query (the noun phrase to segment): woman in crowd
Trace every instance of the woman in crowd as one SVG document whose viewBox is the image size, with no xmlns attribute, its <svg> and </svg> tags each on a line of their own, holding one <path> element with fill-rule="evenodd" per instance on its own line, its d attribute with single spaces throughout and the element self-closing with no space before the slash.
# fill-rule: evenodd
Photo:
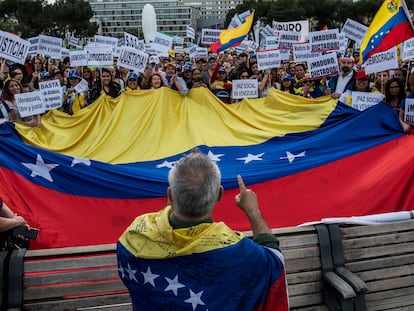
<svg viewBox="0 0 414 311">
<path fill-rule="evenodd" d="M 38 56 L 37 56 L 32 59 L 32 72 L 30 77 L 29 82 L 32 88 L 32 89 L 38 89 L 38 83 L 40 79 L 40 74 L 43 70 L 44 72 L 44 67 L 42 58 Z"/>
<path fill-rule="evenodd" d="M 281 85 L 280 90 L 283 92 L 289 93 L 295 95 L 296 93 L 293 84 L 293 78 L 291 74 L 287 73 L 285 73 L 282 77 L 281 81 Z"/>
<path fill-rule="evenodd" d="M 101 71 L 101 78 L 95 82 L 91 90 L 90 89 L 90 94 L 88 102 L 91 103 L 93 102 L 99 97 L 103 94 L 105 94 L 114 98 L 118 97 L 119 94 L 121 90 L 119 84 L 113 82 L 112 80 L 112 76 L 110 70 L 106 68 L 102 68 Z"/>
<path fill-rule="evenodd" d="M 405 100 L 406 95 L 404 90 L 404 86 L 401 80 L 396 78 L 391 78 L 393 79 L 388 80 L 385 86 L 385 97 L 384 102 L 392 108 L 397 111 L 400 123 L 405 133 L 406 132 L 410 132 L 411 126 L 404 122 Z"/>
<path fill-rule="evenodd" d="M 384 94 L 385 94 L 385 86 L 387 82 L 390 78 L 389 72 L 390 71 L 387 70 L 383 71 L 376 73 L 376 79 L 375 77 L 374 85 L 375 89 Z"/>
<path fill-rule="evenodd" d="M 18 108 L 16 104 L 15 95 L 18 94 L 23 93 L 23 88 L 21 84 L 16 79 L 12 79 L 7 80 L 4 86 L 4 89 L 2 94 L 3 104 L 6 104 L 9 108 L 11 113 L 10 116 L 11 121 L 21 123 L 33 127 L 39 127 L 40 125 L 41 119 L 40 115 L 30 116 L 22 118 L 19 113 Z"/>
<path fill-rule="evenodd" d="M 272 87 L 271 70 L 269 69 L 267 69 L 264 74 L 262 79 L 261 80 L 258 85 L 259 97 L 260 98 L 266 97 L 269 91 Z"/>
<path fill-rule="evenodd" d="M 192 88 L 201 87 L 208 87 L 203 81 L 203 80 L 200 68 L 196 67 L 195 66 L 192 70 L 192 78 L 191 82 Z"/>
<path fill-rule="evenodd" d="M 91 69 L 88 67 L 84 66 L 83 68 L 82 66 L 82 78 L 87 81 L 89 89 L 91 89 L 93 85 L 95 80 L 94 81 L 94 76 Z"/>
<path fill-rule="evenodd" d="M 163 85 L 163 79 L 160 73 L 158 72 L 151 72 L 148 77 L 147 84 L 148 88 L 153 89 L 158 89 L 162 87 Z"/>
<path fill-rule="evenodd" d="M 320 96 L 326 95 L 317 87 L 315 87 L 315 81 L 311 76 L 306 74 L 302 79 L 302 86 L 296 90 L 297 94 L 304 97 L 312 99 L 315 98 L 322 97 Z"/>
<path fill-rule="evenodd" d="M 138 75 L 134 72 L 131 71 L 128 75 L 126 85 L 125 90 L 129 92 L 135 92 L 133 93 L 140 91 L 140 89 L 138 79 Z"/>
<path fill-rule="evenodd" d="M 78 93 L 75 88 L 81 80 L 80 76 L 76 69 L 72 69 L 69 73 L 68 78 L 68 83 L 64 89 L 64 101 L 63 108 L 65 113 L 71 114 L 75 113 L 85 107 L 87 102 L 88 92 L 86 91 L 82 93 Z"/>
</svg>

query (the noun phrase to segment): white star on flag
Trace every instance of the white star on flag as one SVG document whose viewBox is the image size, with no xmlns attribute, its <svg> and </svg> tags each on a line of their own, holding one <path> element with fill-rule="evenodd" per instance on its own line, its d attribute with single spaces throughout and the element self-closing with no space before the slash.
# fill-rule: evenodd
<svg viewBox="0 0 414 311">
<path fill-rule="evenodd" d="M 280 159 L 288 159 L 289 163 L 291 163 L 298 157 L 304 157 L 306 152 L 307 151 L 300 152 L 302 153 L 296 154 L 296 155 L 288 151 L 286 153 L 287 156 L 285 157 L 280 157 Z"/>
<path fill-rule="evenodd" d="M 245 162 L 243 163 L 246 164 L 252 161 L 263 160 L 261 157 L 265 154 L 264 152 L 256 155 L 255 155 L 248 153 L 249 154 L 245 157 L 241 158 L 237 158 L 237 160 L 241 160 Z"/>
<path fill-rule="evenodd" d="M 124 266 L 123 268 L 121 264 L 119 261 L 119 266 L 118 271 L 120 272 L 122 280 L 124 277 L 125 279 L 125 271 Z"/>
<path fill-rule="evenodd" d="M 135 274 L 137 271 L 138 270 L 133 270 L 130 265 L 130 263 L 128 263 L 128 268 L 127 266 L 126 272 L 127 272 L 130 279 L 131 280 L 133 280 L 138 283 L 137 279 L 136 278 Z"/>
<path fill-rule="evenodd" d="M 91 163 L 90 159 L 75 157 L 74 158 L 71 164 L 71 167 L 73 167 L 77 164 L 83 164 L 90 167 Z"/>
<path fill-rule="evenodd" d="M 181 288 L 186 286 L 178 282 L 178 276 L 177 274 L 173 280 L 172 278 L 172 280 L 166 277 L 165 278 L 167 281 L 169 285 L 166 287 L 164 291 L 166 291 L 170 290 L 174 292 L 175 296 L 177 296 L 177 291 L 180 287 Z"/>
<path fill-rule="evenodd" d="M 190 298 L 184 301 L 184 302 L 193 304 L 192 305 L 193 311 L 194 311 L 199 304 L 201 305 L 205 305 L 205 303 L 201 300 L 201 296 L 203 293 L 203 291 L 198 292 L 200 293 L 195 293 L 191 290 L 188 290 L 190 291 Z"/>
<path fill-rule="evenodd" d="M 153 274 L 151 271 L 150 267 L 149 266 L 146 272 L 140 272 L 143 274 L 144 278 L 144 284 L 149 283 L 154 287 L 155 287 L 155 285 L 154 280 L 160 276 L 157 274 Z"/>
<path fill-rule="evenodd" d="M 224 154 L 215 154 L 210 151 L 208 152 L 208 156 L 212 161 L 216 162 L 220 161 L 220 157 L 224 156 Z"/>
<path fill-rule="evenodd" d="M 156 165 L 157 168 L 161 168 L 165 167 L 169 168 L 173 168 L 174 165 L 176 161 L 174 161 L 170 162 L 165 160 L 163 163 L 159 164 Z"/>
<path fill-rule="evenodd" d="M 51 182 L 53 182 L 53 180 L 50 174 L 50 171 L 54 169 L 56 167 L 60 165 L 58 164 L 45 164 L 43 159 L 40 154 L 37 154 L 36 164 L 30 163 L 21 163 L 31 171 L 31 177 L 35 177 L 38 176 L 42 177 Z"/>
</svg>

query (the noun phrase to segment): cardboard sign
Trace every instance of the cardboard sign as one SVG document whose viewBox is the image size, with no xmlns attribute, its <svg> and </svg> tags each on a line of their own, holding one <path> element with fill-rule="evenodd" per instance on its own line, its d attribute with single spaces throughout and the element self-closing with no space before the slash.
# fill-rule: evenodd
<svg viewBox="0 0 414 311">
<path fill-rule="evenodd" d="M 329 29 L 331 30 L 318 31 L 309 33 L 309 41 L 311 45 L 311 52 L 322 52 L 340 50 L 339 33 L 338 29 Z"/>
<path fill-rule="evenodd" d="M 21 39 L 17 35 L 11 34 L 0 30 L 0 57 L 7 59 L 20 64 L 24 64 L 31 44 L 29 41 Z"/>
<path fill-rule="evenodd" d="M 352 107 L 358 110 L 362 111 L 377 104 L 382 100 L 384 96 L 383 94 L 379 94 L 367 92 L 359 92 L 353 91 L 352 94 Z"/>
<path fill-rule="evenodd" d="M 328 53 L 320 56 L 308 59 L 307 61 L 309 72 L 311 77 L 316 78 L 320 78 L 333 75 L 337 75 L 339 72 L 339 68 L 336 53 Z"/>
<path fill-rule="evenodd" d="M 280 50 L 270 50 L 268 51 L 258 51 L 256 52 L 258 68 L 259 70 L 263 70 L 275 68 L 280 67 L 281 62 L 280 57 Z"/>
<path fill-rule="evenodd" d="M 53 80 L 49 81 L 39 82 L 39 89 L 41 96 L 42 101 L 44 105 L 45 110 L 57 109 L 58 108 L 62 106 L 63 102 L 63 92 L 62 87 L 59 80 Z"/>
<path fill-rule="evenodd" d="M 222 30 L 214 29 L 209 29 L 203 28 L 202 31 L 201 39 L 201 43 L 206 45 L 210 45 L 220 40 L 219 38 L 221 31 Z"/>
<path fill-rule="evenodd" d="M 141 40 L 137 37 L 133 35 L 126 32 L 124 32 L 124 37 L 123 44 L 120 45 L 123 46 L 134 48 L 141 51 L 144 51 L 144 40 Z"/>
<path fill-rule="evenodd" d="M 130 47 L 125 47 L 125 46 L 121 48 L 119 57 L 118 58 L 118 66 L 124 67 L 134 71 L 143 72 L 145 71 L 146 65 L 149 57 L 150 56 L 146 53 Z"/>
<path fill-rule="evenodd" d="M 232 98 L 234 99 L 251 98 L 258 98 L 258 80 L 256 79 L 241 79 L 239 80 L 237 79 L 232 81 Z"/>
<path fill-rule="evenodd" d="M 363 65 L 365 69 L 366 74 L 369 74 L 386 70 L 396 68 L 398 68 L 398 62 L 397 47 L 395 47 L 383 52 L 377 53 L 373 55 L 369 58 L 367 60 Z"/>
<path fill-rule="evenodd" d="M 279 48 L 289 49 L 293 49 L 293 43 L 299 42 L 301 37 L 301 33 L 300 32 L 284 31 L 280 31 L 279 34 Z"/>
<path fill-rule="evenodd" d="M 317 52 L 311 53 L 311 47 L 310 43 L 306 42 L 301 42 L 299 43 L 293 43 L 293 53 L 294 61 L 297 62 L 306 62 L 308 59 L 318 57 L 323 53 Z"/>
<path fill-rule="evenodd" d="M 273 21 L 272 25 L 275 32 L 276 31 L 286 31 L 297 32 L 301 33 L 301 36 L 300 41 L 305 41 L 305 38 L 308 36 L 309 32 L 309 21 L 307 20 L 302 20 L 300 21 L 279 22 Z"/>
<path fill-rule="evenodd" d="M 171 50 L 173 42 L 173 37 L 169 35 L 159 32 L 157 32 L 154 37 L 153 39 L 152 46 L 156 52 L 157 56 L 164 56 L 168 57 L 169 55 L 169 50 Z"/>
<path fill-rule="evenodd" d="M 62 39 L 60 38 L 42 35 L 39 35 L 38 50 L 37 52 L 40 54 L 46 55 L 54 59 L 61 59 L 62 41 Z"/>
<path fill-rule="evenodd" d="M 414 60 L 414 38 L 407 39 L 409 40 L 404 41 L 403 46 L 402 44 L 403 48 L 401 54 L 401 59 L 404 60 Z"/>
<path fill-rule="evenodd" d="M 45 108 L 42 101 L 41 94 L 40 92 L 29 92 L 25 93 L 15 94 L 15 98 L 17 107 L 19 111 L 19 113 L 22 118 L 35 115 L 44 113 L 45 112 Z"/>
<path fill-rule="evenodd" d="M 404 122 L 405 122 L 409 124 L 414 125 L 414 99 L 412 98 L 406 98 L 405 105 Z"/>
<path fill-rule="evenodd" d="M 91 67 L 104 67 L 113 66 L 113 48 L 110 46 L 88 46 L 84 48 L 87 53 L 88 57 L 88 66 Z"/>
<path fill-rule="evenodd" d="M 348 38 L 352 40 L 353 40 L 359 44 L 361 44 L 368 29 L 368 27 L 349 18 L 348 17 L 342 29 L 342 33 Z"/>
<path fill-rule="evenodd" d="M 69 52 L 70 62 L 71 66 L 75 67 L 82 66 L 87 66 L 88 64 L 88 56 L 86 51 L 82 49 L 83 50 L 70 50 Z"/>
</svg>

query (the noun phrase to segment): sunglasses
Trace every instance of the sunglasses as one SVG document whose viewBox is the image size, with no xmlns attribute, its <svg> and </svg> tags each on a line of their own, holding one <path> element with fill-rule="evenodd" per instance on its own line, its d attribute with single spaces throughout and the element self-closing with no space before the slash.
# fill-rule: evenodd
<svg viewBox="0 0 414 311">
<path fill-rule="evenodd" d="M 250 77 L 247 75 L 241 75 L 241 78 L 244 79 L 246 79 Z"/>
</svg>

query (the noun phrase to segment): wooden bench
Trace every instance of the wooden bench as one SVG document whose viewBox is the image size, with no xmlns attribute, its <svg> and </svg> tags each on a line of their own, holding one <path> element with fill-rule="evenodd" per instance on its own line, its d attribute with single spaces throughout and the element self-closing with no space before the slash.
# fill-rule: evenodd
<svg viewBox="0 0 414 311">
<path fill-rule="evenodd" d="M 10 267 L 9 293 L 9 310 L 97 310 L 102 309 L 119 311 L 132 309 L 128 292 L 118 277 L 115 244 L 107 245 L 41 250 L 16 250 L 13 255 L 14 265 Z M 324 279 L 322 271 L 318 234 L 314 226 L 294 227 L 276 229 L 272 231 L 280 240 L 280 246 L 285 258 L 287 278 L 291 310 L 328 310 L 324 297 Z M 348 291 L 335 293 L 340 299 L 344 296 L 356 296 L 348 284 L 343 281 L 338 288 L 343 291 L 343 286 L 347 287 Z M 252 234 L 247 231 L 246 235 Z"/>
<path fill-rule="evenodd" d="M 346 268 L 358 275 L 367 285 L 368 291 L 365 295 L 367 309 L 371 311 L 382 310 L 414 310 L 414 220 L 369 226 L 349 226 L 343 225 L 339 226 L 342 243 L 343 254 Z"/>
</svg>

